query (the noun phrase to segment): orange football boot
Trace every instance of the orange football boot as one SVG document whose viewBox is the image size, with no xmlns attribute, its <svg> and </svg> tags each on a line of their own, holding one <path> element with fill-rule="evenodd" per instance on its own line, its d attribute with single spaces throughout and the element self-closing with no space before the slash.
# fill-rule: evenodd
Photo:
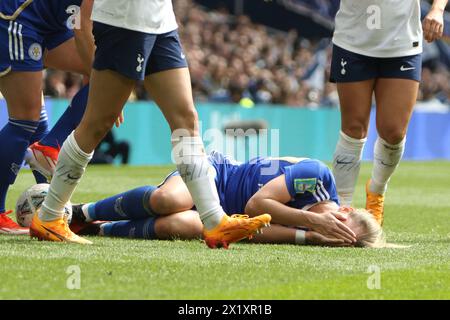
<svg viewBox="0 0 450 320">
<path fill-rule="evenodd" d="M 380 225 L 383 225 L 384 215 L 384 202 L 385 198 L 384 195 L 379 194 L 371 192 L 369 188 L 371 179 L 369 179 L 366 184 L 366 210 L 368 210 L 375 218 Z"/>
<path fill-rule="evenodd" d="M 211 230 L 203 229 L 203 237 L 206 243 L 209 248 L 215 248 L 222 247 L 227 249 L 230 243 L 234 243 L 246 238 L 251 239 L 255 233 L 259 232 L 264 227 L 270 226 L 271 217 L 268 213 L 251 218 L 247 215 L 232 215 L 230 218 L 228 215 L 224 215 L 220 224 Z"/>
<path fill-rule="evenodd" d="M 68 225 L 66 218 L 62 217 L 56 220 L 47 222 L 39 219 L 38 212 L 36 212 L 32 220 L 30 228 L 30 236 L 37 239 L 42 240 L 58 242 L 66 242 L 82 244 L 92 244 L 92 242 L 77 235 L 71 231 Z"/>
</svg>

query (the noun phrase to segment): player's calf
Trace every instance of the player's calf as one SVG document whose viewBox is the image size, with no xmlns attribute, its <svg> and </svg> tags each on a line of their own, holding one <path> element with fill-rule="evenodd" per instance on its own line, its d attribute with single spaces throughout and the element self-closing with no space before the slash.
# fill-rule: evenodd
<svg viewBox="0 0 450 320">
<path fill-rule="evenodd" d="M 203 225 L 199 217 L 197 212 L 193 211 L 185 211 L 156 219 L 155 224 L 155 232 L 158 239 L 172 239 L 176 238 L 185 240 L 194 239 L 199 239 L 202 235 Z"/>
</svg>

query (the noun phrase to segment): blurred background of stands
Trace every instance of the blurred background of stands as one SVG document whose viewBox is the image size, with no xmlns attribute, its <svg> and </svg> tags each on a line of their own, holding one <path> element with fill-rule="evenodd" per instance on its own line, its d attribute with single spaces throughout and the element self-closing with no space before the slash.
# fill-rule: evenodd
<svg viewBox="0 0 450 320">
<path fill-rule="evenodd" d="M 218 150 L 241 161 L 258 156 L 295 156 L 316 158 L 326 161 L 331 161 L 339 133 L 340 115 L 338 108 L 287 108 L 282 105 L 260 105 L 252 109 L 239 107 L 234 104 L 210 103 L 198 103 L 197 107 L 201 121 L 201 132 L 207 151 Z M 132 165 L 155 165 L 172 163 L 171 156 L 170 130 L 160 111 L 152 102 L 144 101 L 128 102 L 125 111 L 125 122 L 119 129 L 113 128 L 114 135 L 117 141 L 115 150 L 124 149 L 119 145 L 128 142 L 126 156 L 130 149 L 128 163 Z M 442 113 L 415 111 L 409 127 L 404 160 L 450 160 L 450 112 Z M 47 98 L 46 107 L 51 127 L 66 109 L 69 102 L 63 99 Z M 236 123 L 242 123 L 241 128 L 248 127 L 248 123 L 262 123 L 268 129 L 267 134 L 258 131 L 254 134 L 247 130 L 245 137 L 235 133 L 226 135 L 225 128 L 234 127 Z M 377 136 L 374 113 L 372 114 L 369 130 L 368 141 L 364 149 L 363 158 L 370 161 L 373 157 L 373 146 Z M 4 101 L 0 100 L 0 128 L 7 122 L 7 116 Z M 99 149 L 107 154 L 112 149 L 105 145 Z M 119 164 L 121 159 L 115 158 L 114 163 Z"/>
<path fill-rule="evenodd" d="M 246 107 L 252 107 L 261 104 L 280 104 L 290 107 L 331 108 L 339 106 L 335 85 L 328 83 L 331 47 L 330 40 L 334 25 L 333 19 L 339 5 L 339 0 L 222 0 L 218 1 L 202 0 L 172 0 L 179 21 L 181 38 L 190 67 L 195 101 L 200 102 L 236 103 Z M 430 45 L 425 44 L 423 79 L 420 92 L 418 108 L 433 110 L 447 110 L 450 103 L 450 50 L 448 38 Z M 81 86 L 81 76 L 59 71 L 47 70 L 45 80 L 45 96 L 57 98 L 71 98 Z M 151 99 L 139 85 L 130 100 L 146 100 Z M 450 15 L 447 13 L 446 34 L 450 35 Z M 428 11 L 429 5 L 428 1 L 422 1 L 424 15 Z"/>
<path fill-rule="evenodd" d="M 227 137 L 218 137 L 219 145 L 214 145 L 214 137 L 207 134 L 221 132 L 233 121 L 252 121 L 265 119 L 268 129 L 280 130 L 278 150 L 268 150 L 266 154 L 302 156 L 331 160 L 338 135 L 340 121 L 339 104 L 335 85 L 328 83 L 331 48 L 330 42 L 333 29 L 333 19 L 339 4 L 339 0 L 196 0 L 173 0 L 174 6 L 179 23 L 182 42 L 190 67 L 194 97 L 197 104 L 206 146 L 231 154 L 226 148 Z M 409 127 L 405 159 L 413 160 L 450 159 L 450 51 L 449 46 L 450 16 L 447 12 L 446 19 L 447 38 L 430 45 L 425 44 L 423 77 L 418 102 Z M 139 84 L 125 110 L 125 123 L 119 130 L 114 129 L 115 136 L 130 143 L 131 151 L 129 157 L 130 164 L 141 165 L 170 163 L 169 129 L 158 109 L 146 100 L 151 100 Z M 53 124 L 66 108 L 69 99 L 77 92 L 81 85 L 81 76 L 52 70 L 46 70 L 45 92 L 50 123 Z M 368 141 L 364 153 L 364 159 L 368 160 L 372 158 L 373 143 L 376 137 L 374 118 L 372 116 Z M 245 150 L 245 159 L 250 156 L 248 140 L 261 138 L 254 136 L 236 142 L 235 148 Z M 8 120 L 4 101 L 0 100 L 0 127 Z M 429 3 L 422 0 L 424 14 L 428 11 Z M 246 160 L 238 154 L 233 153 L 238 160 Z"/>
</svg>

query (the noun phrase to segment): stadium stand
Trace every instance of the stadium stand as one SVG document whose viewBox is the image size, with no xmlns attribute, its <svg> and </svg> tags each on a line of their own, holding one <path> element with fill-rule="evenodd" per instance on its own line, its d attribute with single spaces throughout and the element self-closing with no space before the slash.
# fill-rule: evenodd
<svg viewBox="0 0 450 320">
<path fill-rule="evenodd" d="M 270 1 L 271 8 L 283 6 L 283 10 L 289 10 L 298 16 L 308 17 L 308 22 L 299 21 L 298 25 L 303 26 L 306 22 L 309 29 L 327 29 L 329 34 L 327 38 L 310 36 L 300 28 L 283 31 L 275 29 L 273 23 L 276 19 L 266 21 L 260 17 L 254 17 L 251 10 L 249 15 L 234 15 L 235 10 L 247 13 L 245 9 L 252 10 L 251 5 L 261 5 L 262 1 L 254 0 L 246 2 L 247 8 L 234 9 L 230 4 L 236 1 L 208 1 L 174 0 L 174 6 L 179 22 L 182 41 L 190 66 L 194 96 L 197 101 L 236 103 L 246 107 L 252 107 L 261 103 L 268 104 L 278 104 L 293 107 L 336 107 L 338 103 L 337 94 L 334 85 L 328 82 L 328 72 L 331 48 L 329 36 L 332 32 L 334 15 L 338 7 L 338 0 L 296 0 Z M 450 102 L 450 49 L 445 40 L 431 45 L 425 45 L 423 80 L 419 97 L 420 104 L 424 109 L 437 110 L 446 109 Z M 80 87 L 81 80 L 79 76 L 48 69 L 45 84 L 45 94 L 52 97 L 70 98 Z M 147 96 L 142 88 L 138 87 L 131 100 L 147 100 Z M 423 10 L 426 14 L 429 4 L 424 1 Z M 207 10 L 202 6 L 209 4 L 215 10 Z M 450 27 L 450 15 L 446 22 Z"/>
</svg>

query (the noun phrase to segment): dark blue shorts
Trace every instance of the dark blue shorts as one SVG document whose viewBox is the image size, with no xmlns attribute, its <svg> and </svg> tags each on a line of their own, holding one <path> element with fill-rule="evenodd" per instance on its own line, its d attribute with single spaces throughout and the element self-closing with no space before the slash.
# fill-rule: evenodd
<svg viewBox="0 0 450 320">
<path fill-rule="evenodd" d="M 409 56 L 392 58 L 379 58 L 362 55 L 346 50 L 333 44 L 333 50 L 330 74 L 330 81 L 339 83 L 348 82 L 355 82 L 378 78 L 393 78 L 414 80 L 420 82 L 421 78 L 422 62 L 422 54 Z"/>
<path fill-rule="evenodd" d="M 129 78 L 137 80 L 142 80 L 148 75 L 167 70 L 187 67 L 187 61 L 182 49 L 179 37 L 177 30 L 163 34 L 151 34 L 120 28 L 97 22 L 94 22 L 94 26 L 93 31 L 97 48 L 95 56 L 94 69 L 99 70 L 113 70 Z"/>
<path fill-rule="evenodd" d="M 30 72 L 43 70 L 43 53 L 45 49 L 52 50 L 73 37 L 73 31 L 68 29 L 54 32 L 55 33 L 47 33 L 41 32 L 27 20 L 23 19 L 19 16 L 15 21 L 0 19 L 0 76 L 7 74 L 10 71 L 25 71 Z"/>
</svg>

